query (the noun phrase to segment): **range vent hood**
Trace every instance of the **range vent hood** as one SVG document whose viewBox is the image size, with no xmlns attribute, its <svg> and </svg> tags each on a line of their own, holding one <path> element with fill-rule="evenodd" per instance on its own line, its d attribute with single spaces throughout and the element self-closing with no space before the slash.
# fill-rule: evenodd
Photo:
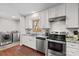
<svg viewBox="0 0 79 59">
<path fill-rule="evenodd" d="M 65 21 L 66 20 L 66 16 L 59 16 L 61 17 L 49 18 L 49 22 L 54 22 L 61 21 Z"/>
</svg>

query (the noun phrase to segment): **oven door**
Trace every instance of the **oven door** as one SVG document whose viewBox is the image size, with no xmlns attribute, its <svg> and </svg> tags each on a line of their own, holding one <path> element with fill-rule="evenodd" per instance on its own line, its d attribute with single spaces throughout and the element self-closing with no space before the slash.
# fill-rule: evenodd
<svg viewBox="0 0 79 59">
<path fill-rule="evenodd" d="M 50 50 L 50 53 L 60 56 L 58 55 L 65 55 L 66 53 L 66 45 L 61 43 L 56 42 L 52 42 L 48 41 L 48 50 Z"/>
</svg>

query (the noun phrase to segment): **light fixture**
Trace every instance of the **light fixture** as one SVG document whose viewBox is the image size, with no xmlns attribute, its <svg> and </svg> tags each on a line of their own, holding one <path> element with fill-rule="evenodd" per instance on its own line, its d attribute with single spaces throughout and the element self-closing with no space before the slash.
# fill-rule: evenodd
<svg viewBox="0 0 79 59">
<path fill-rule="evenodd" d="M 33 19 L 39 19 L 39 14 L 38 13 L 34 13 L 32 16 Z"/>
<path fill-rule="evenodd" d="M 20 20 L 19 16 L 12 16 L 12 19 L 16 21 L 20 21 Z"/>
<path fill-rule="evenodd" d="M 32 13 L 36 13 L 36 11 L 32 11 Z"/>
<path fill-rule="evenodd" d="M 12 16 L 12 18 L 16 18 L 16 16 Z"/>
</svg>

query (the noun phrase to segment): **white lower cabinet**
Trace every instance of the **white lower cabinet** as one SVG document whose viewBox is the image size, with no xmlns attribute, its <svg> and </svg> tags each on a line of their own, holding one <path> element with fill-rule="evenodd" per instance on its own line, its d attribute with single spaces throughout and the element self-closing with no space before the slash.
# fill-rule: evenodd
<svg viewBox="0 0 79 59">
<path fill-rule="evenodd" d="M 67 42 L 66 49 L 66 55 L 69 56 L 79 56 L 79 44 Z"/>
<path fill-rule="evenodd" d="M 29 43 L 31 44 L 29 44 L 31 48 L 36 49 L 36 37 L 30 36 L 29 39 Z"/>
<path fill-rule="evenodd" d="M 24 35 L 22 35 L 20 39 L 21 43 L 21 44 L 28 45 L 29 45 L 28 42 L 29 41 L 25 39 L 28 38 Z"/>
<path fill-rule="evenodd" d="M 21 42 L 22 40 L 21 44 L 22 42 L 22 44 L 31 48 L 36 49 L 36 37 L 30 36 L 22 36 Z"/>
</svg>

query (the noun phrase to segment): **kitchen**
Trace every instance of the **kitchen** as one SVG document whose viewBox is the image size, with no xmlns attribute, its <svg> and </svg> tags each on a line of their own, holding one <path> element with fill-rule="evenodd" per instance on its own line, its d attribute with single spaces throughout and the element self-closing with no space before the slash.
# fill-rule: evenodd
<svg viewBox="0 0 79 59">
<path fill-rule="evenodd" d="M 19 25 L 14 25 L 18 27 L 15 28 L 20 27 L 17 30 L 19 31 L 20 37 L 20 46 L 24 45 L 25 46 L 32 49 L 42 53 L 47 56 L 79 56 L 79 49 L 78 51 L 79 47 L 78 48 L 79 44 L 79 27 L 78 12 L 79 12 L 78 10 L 79 4 L 77 3 L 58 3 L 54 4 L 52 2 L 50 6 L 46 8 L 41 10 L 35 11 L 26 15 L 24 14 L 20 15 L 19 19 L 20 17 L 20 20 L 19 21 L 15 20 L 15 21 L 19 22 Z"/>
</svg>

